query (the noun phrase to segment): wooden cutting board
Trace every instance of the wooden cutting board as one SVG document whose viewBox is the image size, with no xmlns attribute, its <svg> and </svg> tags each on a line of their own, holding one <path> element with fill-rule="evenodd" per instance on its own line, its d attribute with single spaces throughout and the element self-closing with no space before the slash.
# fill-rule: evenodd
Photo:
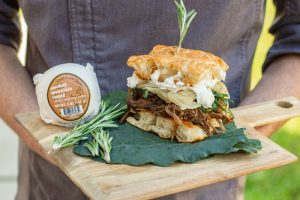
<svg viewBox="0 0 300 200">
<path fill-rule="evenodd" d="M 112 165 L 96 162 L 90 159 L 77 156 L 72 153 L 71 149 L 64 149 L 51 154 L 57 162 L 59 166 L 70 178 L 86 195 L 92 199 L 149 199 L 163 196 L 226 180 L 262 170 L 276 167 L 297 161 L 295 156 L 256 131 L 253 127 L 297 116 L 300 116 L 300 101 L 292 97 L 276 100 L 234 109 L 233 110 L 238 126 L 247 128 L 246 132 L 250 137 L 259 139 L 262 143 L 263 149 L 256 154 L 247 155 L 247 154 L 236 153 L 228 155 L 220 155 L 205 159 L 193 164 L 177 163 L 169 167 L 161 167 L 149 165 L 135 167 L 126 165 Z M 23 113 L 16 116 L 17 120 L 27 129 L 30 134 L 36 138 L 45 151 L 49 150 L 52 144 L 54 135 L 69 129 L 46 124 L 40 119 L 38 111 L 30 113 Z"/>
</svg>

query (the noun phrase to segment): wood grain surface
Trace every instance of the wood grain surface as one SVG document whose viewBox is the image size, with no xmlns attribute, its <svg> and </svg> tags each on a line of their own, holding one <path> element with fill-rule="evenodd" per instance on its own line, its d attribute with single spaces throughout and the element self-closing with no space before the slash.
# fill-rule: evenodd
<svg viewBox="0 0 300 200">
<path fill-rule="evenodd" d="M 232 109 L 235 117 L 238 121 L 242 120 L 245 123 L 252 127 L 254 127 L 266 124 L 273 122 L 284 120 L 294 117 L 299 116 L 300 114 L 300 104 L 298 99 L 294 97 L 286 97 L 280 99 L 264 102 L 247 106 Z"/>
<path fill-rule="evenodd" d="M 228 155 L 220 155 L 205 159 L 193 164 L 177 163 L 169 167 L 161 167 L 150 165 L 140 166 L 136 167 L 132 166 L 116 164 L 110 165 L 93 161 L 87 158 L 80 157 L 73 154 L 71 149 L 65 149 L 51 153 L 60 167 L 83 192 L 92 199 L 149 199 L 163 196 L 226 180 L 262 170 L 281 166 L 296 161 L 296 157 L 256 131 L 253 127 L 259 125 L 270 123 L 274 121 L 283 120 L 300 115 L 300 102 L 295 98 L 289 97 L 283 99 L 257 104 L 239 108 L 233 110 L 238 126 L 247 128 L 247 133 L 249 137 L 259 139 L 262 143 L 263 149 L 256 154 L 242 154 L 236 153 Z M 69 130 L 65 128 L 45 124 L 40 118 L 38 112 L 17 114 L 16 118 L 41 145 L 45 151 L 49 151 L 55 135 Z"/>
</svg>

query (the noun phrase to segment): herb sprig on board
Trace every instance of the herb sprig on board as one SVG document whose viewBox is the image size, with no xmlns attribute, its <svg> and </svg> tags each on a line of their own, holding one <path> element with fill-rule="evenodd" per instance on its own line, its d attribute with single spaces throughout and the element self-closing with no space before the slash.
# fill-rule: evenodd
<svg viewBox="0 0 300 200">
<path fill-rule="evenodd" d="M 93 119 L 83 124 L 78 124 L 70 131 L 59 135 L 54 138 L 54 142 L 52 147 L 54 151 L 62 148 L 71 147 L 78 144 L 80 141 L 87 140 L 90 135 L 94 135 L 95 142 L 92 142 L 88 148 L 91 152 L 91 153 L 96 155 L 97 149 L 97 144 L 102 149 L 101 157 L 103 153 L 104 160 L 109 161 L 109 153 L 111 149 L 111 144 L 112 138 L 110 137 L 108 132 L 104 132 L 102 128 L 111 128 L 119 126 L 113 121 L 124 113 L 127 108 L 127 105 L 121 106 L 118 104 L 114 106 L 110 106 L 106 101 L 102 101 L 100 111 Z"/>
<path fill-rule="evenodd" d="M 84 144 L 85 148 L 86 146 L 93 156 L 99 156 L 100 153 L 101 158 L 108 163 L 112 162 L 111 161 L 110 156 L 110 152 L 112 148 L 112 142 L 113 138 L 111 137 L 110 137 L 109 133 L 105 131 L 102 129 L 98 129 L 92 133 L 93 139 L 91 142 L 87 143 Z"/>
<path fill-rule="evenodd" d="M 180 34 L 178 45 L 179 49 L 180 49 L 188 31 L 190 24 L 197 14 L 197 13 L 194 9 L 187 12 L 183 0 L 179 0 L 181 1 L 179 2 L 176 0 L 174 0 L 174 2 L 176 6 L 178 22 L 179 26 Z"/>
</svg>

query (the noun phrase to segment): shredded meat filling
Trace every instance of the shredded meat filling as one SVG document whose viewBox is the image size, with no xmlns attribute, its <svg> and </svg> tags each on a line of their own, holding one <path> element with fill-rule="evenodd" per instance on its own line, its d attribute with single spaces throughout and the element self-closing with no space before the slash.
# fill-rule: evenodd
<svg viewBox="0 0 300 200">
<path fill-rule="evenodd" d="M 148 110 L 156 115 L 164 117 L 171 117 L 178 125 L 182 124 L 182 121 L 189 121 L 196 125 L 197 125 L 210 135 L 214 132 L 219 134 L 225 130 L 223 123 L 227 123 L 232 121 L 232 117 L 227 117 L 223 110 L 219 108 L 215 110 L 204 112 L 200 108 L 193 109 L 189 109 L 181 110 L 180 107 L 173 103 L 167 103 L 161 99 L 156 95 L 149 92 L 146 96 L 142 90 L 130 90 L 129 93 L 128 106 L 128 110 L 122 118 L 121 121 L 123 123 L 133 110 L 135 111 Z M 215 128 L 215 127 L 212 123 L 212 119 L 216 119 L 216 121 L 219 125 L 219 129 Z"/>
</svg>

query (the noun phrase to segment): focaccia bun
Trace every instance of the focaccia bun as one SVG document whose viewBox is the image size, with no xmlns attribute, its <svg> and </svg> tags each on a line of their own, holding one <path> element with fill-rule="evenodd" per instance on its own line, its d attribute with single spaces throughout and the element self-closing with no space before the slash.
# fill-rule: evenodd
<svg viewBox="0 0 300 200">
<path fill-rule="evenodd" d="M 178 126 L 176 130 L 176 137 L 179 142 L 193 142 L 202 140 L 207 137 L 207 135 L 205 131 L 198 126 L 197 125 L 193 125 L 191 122 L 183 121 L 185 122 L 181 125 L 178 125 Z"/>
<path fill-rule="evenodd" d="M 135 114 L 138 116 L 133 117 L 129 117 L 126 119 L 128 123 L 137 127 L 143 130 L 153 132 L 160 136 L 162 138 L 170 139 L 176 137 L 179 142 L 193 142 L 201 140 L 208 136 L 207 135 L 201 128 L 189 122 L 185 122 L 181 125 L 177 125 L 173 119 L 154 115 L 154 114 L 148 111 L 139 111 L 139 112 Z"/>
<path fill-rule="evenodd" d="M 149 80 L 151 75 L 156 69 L 160 69 L 160 75 L 159 80 L 163 81 L 165 78 L 176 75 L 179 71 L 182 75 L 181 81 L 186 84 L 193 85 L 198 83 L 201 79 L 205 79 L 207 73 L 211 74 L 213 79 L 216 78 L 222 79 L 220 71 L 226 72 L 229 68 L 225 61 L 218 57 L 210 53 L 198 50 L 187 49 L 181 48 L 178 51 L 178 47 L 172 46 L 156 45 L 153 49 L 148 55 L 130 56 L 127 62 L 127 65 L 135 70 L 135 72 L 141 79 L 145 80 Z"/>
<path fill-rule="evenodd" d="M 153 132 L 157 134 L 162 138 L 164 138 L 168 139 L 172 137 L 172 134 L 174 134 L 176 130 L 176 123 L 170 118 L 166 118 L 154 115 L 154 114 L 148 111 L 138 111 L 140 112 L 136 113 L 138 119 L 137 119 L 133 117 L 129 117 L 125 120 L 129 123 L 143 130 Z"/>
</svg>

